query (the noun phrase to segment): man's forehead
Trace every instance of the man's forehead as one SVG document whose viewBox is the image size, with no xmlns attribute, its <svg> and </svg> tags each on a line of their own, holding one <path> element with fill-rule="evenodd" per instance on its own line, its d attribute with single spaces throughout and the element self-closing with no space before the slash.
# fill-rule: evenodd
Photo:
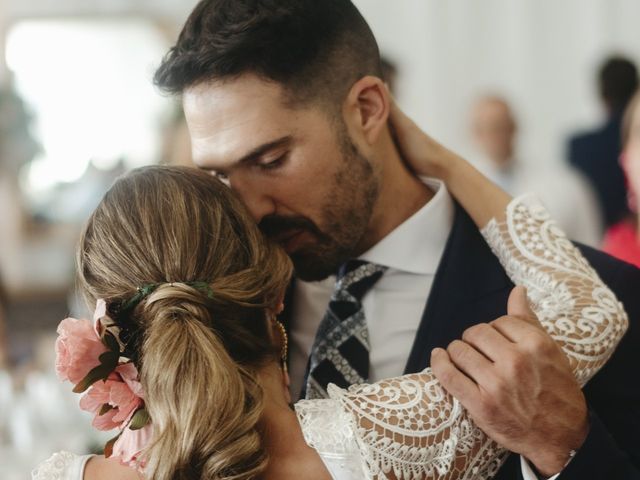
<svg viewBox="0 0 640 480">
<path fill-rule="evenodd" d="M 279 100 L 279 96 L 272 86 L 253 82 L 245 82 L 238 85 L 227 82 L 225 84 L 203 85 L 190 88 L 183 94 L 183 105 L 192 142 L 194 161 L 200 165 L 212 163 L 220 164 L 219 168 L 225 168 L 259 146 L 272 142 L 276 139 L 289 135 L 296 122 L 296 111 L 285 107 Z"/>
</svg>

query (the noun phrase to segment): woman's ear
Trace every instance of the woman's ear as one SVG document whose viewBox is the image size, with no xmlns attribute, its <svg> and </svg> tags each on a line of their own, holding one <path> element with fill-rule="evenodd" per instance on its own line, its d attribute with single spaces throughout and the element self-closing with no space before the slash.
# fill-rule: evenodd
<svg viewBox="0 0 640 480">
<path fill-rule="evenodd" d="M 279 315 L 283 312 L 285 307 L 284 302 L 286 292 L 283 292 L 280 296 L 276 307 L 273 312 L 277 315 Z"/>
<path fill-rule="evenodd" d="M 371 76 L 365 76 L 356 82 L 351 88 L 345 100 L 343 107 L 343 112 L 348 128 L 366 141 L 370 145 L 375 144 L 386 127 L 390 112 L 390 94 L 382 79 Z"/>
</svg>

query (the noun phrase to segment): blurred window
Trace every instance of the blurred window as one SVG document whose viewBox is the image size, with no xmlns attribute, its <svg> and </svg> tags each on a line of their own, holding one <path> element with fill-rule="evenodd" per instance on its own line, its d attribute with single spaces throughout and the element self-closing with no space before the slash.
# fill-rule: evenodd
<svg viewBox="0 0 640 480">
<path fill-rule="evenodd" d="M 48 202 L 53 191 L 82 179 L 90 165 L 98 169 L 111 170 L 120 163 L 126 168 L 153 163 L 159 153 L 161 115 L 166 112 L 169 100 L 161 95 L 152 84 L 153 71 L 167 48 L 167 42 L 160 31 L 151 21 L 142 19 L 112 19 L 104 20 L 83 18 L 76 20 L 25 20 L 14 24 L 8 34 L 6 49 L 7 64 L 13 76 L 13 87 L 26 103 L 34 117 L 32 132 L 42 150 L 23 172 L 22 185 L 24 192 L 38 211 L 38 203 Z"/>
</svg>

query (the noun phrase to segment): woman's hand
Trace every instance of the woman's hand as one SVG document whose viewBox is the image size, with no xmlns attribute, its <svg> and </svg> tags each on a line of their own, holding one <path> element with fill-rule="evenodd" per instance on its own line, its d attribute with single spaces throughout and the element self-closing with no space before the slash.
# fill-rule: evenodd
<svg viewBox="0 0 640 480">
<path fill-rule="evenodd" d="M 506 207 L 512 198 L 485 177 L 468 162 L 437 142 L 421 130 L 410 118 L 406 116 L 392 100 L 391 104 L 390 123 L 395 140 L 401 156 L 409 167 L 418 175 L 438 178 L 444 182 L 448 190 L 464 208 L 478 226 L 482 228 L 493 218 L 501 218 L 504 214 Z"/>
<path fill-rule="evenodd" d="M 446 182 L 452 170 L 461 159 L 455 154 L 426 134 L 404 113 L 392 99 L 389 119 L 394 139 L 401 155 L 406 164 L 418 175 L 438 178 Z"/>
</svg>

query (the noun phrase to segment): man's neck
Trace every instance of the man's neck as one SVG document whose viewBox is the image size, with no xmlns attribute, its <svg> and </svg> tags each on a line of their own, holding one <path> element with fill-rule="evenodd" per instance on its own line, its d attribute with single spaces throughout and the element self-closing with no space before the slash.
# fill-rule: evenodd
<svg viewBox="0 0 640 480">
<path fill-rule="evenodd" d="M 358 249 L 360 255 L 374 246 L 419 210 L 433 198 L 434 192 L 419 179 L 415 174 L 410 171 L 401 158 L 394 145 L 387 149 L 385 161 L 381 173 L 382 178 L 379 195 L 375 205 L 373 214 L 368 229 Z"/>
</svg>

